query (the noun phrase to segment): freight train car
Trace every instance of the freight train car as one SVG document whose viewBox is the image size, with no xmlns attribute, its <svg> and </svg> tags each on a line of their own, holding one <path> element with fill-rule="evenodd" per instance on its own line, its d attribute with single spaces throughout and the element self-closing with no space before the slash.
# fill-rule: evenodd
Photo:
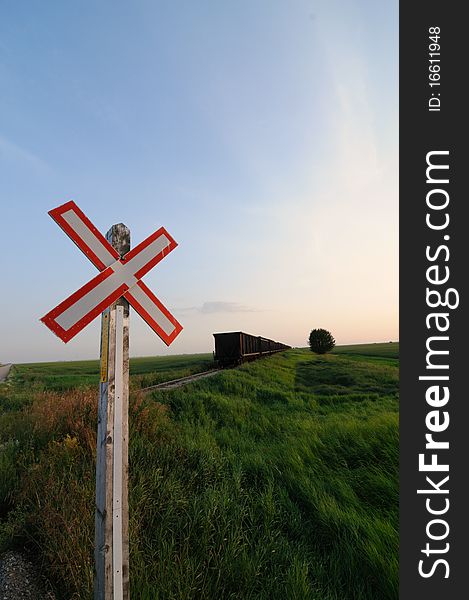
<svg viewBox="0 0 469 600">
<path fill-rule="evenodd" d="M 280 351 L 290 349 L 290 346 L 265 338 L 259 336 L 255 336 L 241 332 L 213 333 L 215 340 L 215 349 L 214 358 L 218 365 L 223 366 L 235 365 Z"/>
</svg>

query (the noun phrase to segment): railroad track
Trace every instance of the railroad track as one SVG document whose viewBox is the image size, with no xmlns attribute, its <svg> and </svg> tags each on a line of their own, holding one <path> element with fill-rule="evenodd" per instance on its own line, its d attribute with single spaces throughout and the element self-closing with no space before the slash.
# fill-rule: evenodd
<svg viewBox="0 0 469 600">
<path fill-rule="evenodd" d="M 182 386 L 186 384 L 203 378 L 213 376 L 224 369 L 219 368 L 217 369 L 213 369 L 204 372 L 191 375 L 177 379 L 168 381 L 155 385 L 140 389 L 141 392 L 146 392 L 159 389 L 173 389 Z"/>
</svg>

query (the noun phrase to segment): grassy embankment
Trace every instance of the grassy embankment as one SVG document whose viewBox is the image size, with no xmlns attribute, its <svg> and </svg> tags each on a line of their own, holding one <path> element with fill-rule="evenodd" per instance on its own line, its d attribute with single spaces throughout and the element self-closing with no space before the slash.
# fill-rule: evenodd
<svg viewBox="0 0 469 600">
<path fill-rule="evenodd" d="M 249 599 L 384 600 L 397 598 L 398 498 L 398 361 L 375 346 L 375 357 L 339 353 L 318 358 L 305 350 L 292 350 L 172 391 L 159 391 L 142 398 L 136 388 L 186 374 L 182 356 L 166 372 L 159 359 L 146 359 L 148 370 L 139 373 L 134 361 L 131 403 L 130 478 L 131 594 L 135 599 Z M 91 598 L 92 576 L 96 386 L 62 390 L 96 379 L 97 363 L 79 364 L 73 382 L 69 363 L 16 367 L 16 379 L 2 391 L 0 422 L 0 544 L 37 546 L 45 567 L 55 581 L 61 598 Z M 197 363 L 197 357 L 186 357 L 192 370 L 201 370 L 207 355 Z"/>
</svg>

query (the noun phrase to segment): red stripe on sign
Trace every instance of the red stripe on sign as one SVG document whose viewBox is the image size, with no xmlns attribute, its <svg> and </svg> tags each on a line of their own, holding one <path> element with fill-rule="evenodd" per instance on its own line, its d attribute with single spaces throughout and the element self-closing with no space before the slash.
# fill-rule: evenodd
<svg viewBox="0 0 469 600">
<path fill-rule="evenodd" d="M 169 234 L 164 227 L 162 227 L 156 231 L 142 242 L 136 246 L 125 255 L 122 260 L 123 263 L 127 262 L 138 254 L 159 237 L 163 235 L 169 240 L 169 244 L 165 248 L 134 274 L 137 279 L 141 278 L 177 246 L 177 242 Z"/>
<path fill-rule="evenodd" d="M 89 312 L 66 332 L 67 339 L 63 341 L 69 341 L 73 337 L 112 304 L 122 296 L 128 289 L 127 284 L 123 284 Z"/>
<path fill-rule="evenodd" d="M 48 213 L 65 232 L 100 271 L 104 270 L 106 266 L 87 244 L 79 236 L 69 224 L 63 219 L 63 214 L 72 210 L 106 249 L 116 260 L 120 258 L 119 254 L 92 223 L 75 203 L 74 201 L 70 201 L 52 210 Z"/>
<path fill-rule="evenodd" d="M 69 341 L 78 331 L 84 327 L 87 323 L 81 327 L 75 330 L 76 324 L 68 330 L 63 329 L 56 321 L 56 318 L 69 308 L 82 297 L 103 281 L 113 274 L 113 270 L 112 267 L 108 267 L 88 282 L 78 290 L 58 305 L 43 317 L 40 320 L 65 342 Z M 97 315 L 94 315 L 88 322 L 89 322 Z M 124 291 L 129 288 L 125 287 Z M 82 319 L 77 323 L 81 323 Z M 121 293 L 117 297 L 123 294 Z"/>
<path fill-rule="evenodd" d="M 85 315 L 71 327 L 67 330 L 63 329 L 56 320 L 59 315 L 74 302 L 70 302 L 71 296 L 40 320 L 61 339 L 66 343 L 71 339 L 114 302 L 120 298 L 128 289 L 127 284 L 123 284 L 114 291 L 100 303 Z M 57 309 L 62 306 L 66 306 L 61 311 L 57 313 Z M 77 297 L 78 292 L 72 295 L 74 296 Z M 103 274 L 102 272 L 98 277 Z M 82 290 L 86 287 L 85 285 Z"/>
<path fill-rule="evenodd" d="M 55 319 L 82 297 L 103 281 L 113 274 L 113 267 L 109 267 L 97 275 L 83 286 L 49 312 L 44 318 L 49 316 Z"/>
<path fill-rule="evenodd" d="M 134 297 L 131 290 L 127 291 L 124 296 L 146 322 L 158 335 L 167 346 L 170 345 L 183 329 L 181 325 L 169 311 L 165 307 L 145 284 L 141 280 L 137 284 L 174 326 L 174 330 L 170 335 L 166 334 L 160 326 Z"/>
</svg>

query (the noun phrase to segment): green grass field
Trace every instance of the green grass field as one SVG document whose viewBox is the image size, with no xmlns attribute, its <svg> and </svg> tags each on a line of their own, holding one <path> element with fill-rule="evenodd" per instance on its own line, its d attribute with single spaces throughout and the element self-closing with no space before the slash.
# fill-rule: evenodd
<svg viewBox="0 0 469 600">
<path fill-rule="evenodd" d="M 62 391 L 94 385 L 99 381 L 99 360 L 94 360 L 84 361 L 29 363 L 14 366 L 13 377 L 18 385 L 36 391 L 52 390 Z M 207 370 L 213 366 L 213 357 L 211 353 L 203 354 L 132 358 L 130 362 L 130 371 L 132 386 L 136 389 L 153 385 L 172 379 Z"/>
<path fill-rule="evenodd" d="M 144 600 L 235 599 L 387 600 L 398 599 L 398 344 L 375 344 L 337 348 L 334 354 L 319 357 L 306 350 L 291 350 L 177 389 L 141 395 L 137 389 L 165 377 L 169 379 L 206 368 L 211 355 L 133 360 L 130 412 L 130 503 L 131 597 Z M 38 549 L 46 571 L 56 586 L 59 599 L 92 599 L 94 476 L 97 362 L 17 366 L 11 384 L 0 391 L 0 547 L 23 546 Z"/>
<path fill-rule="evenodd" d="M 399 358 L 399 342 L 390 342 L 386 343 L 360 344 L 351 345 L 337 346 L 333 351 L 334 354 L 343 354 L 359 356 L 379 357 L 386 358 Z"/>
</svg>

